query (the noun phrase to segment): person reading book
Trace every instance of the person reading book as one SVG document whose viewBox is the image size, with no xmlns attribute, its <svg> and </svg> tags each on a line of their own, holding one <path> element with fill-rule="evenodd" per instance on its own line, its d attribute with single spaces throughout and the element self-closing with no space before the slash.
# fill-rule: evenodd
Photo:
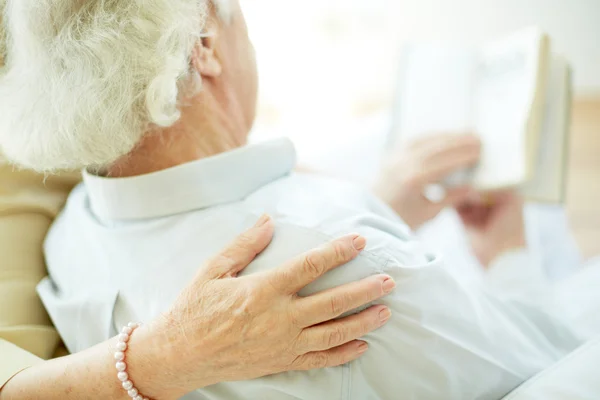
<svg viewBox="0 0 600 400">
<path fill-rule="evenodd" d="M 572 84 L 570 66 L 566 58 L 551 51 L 551 38 L 537 27 L 530 27 L 476 47 L 437 43 L 413 43 L 405 47 L 399 71 L 391 142 L 401 142 L 424 137 L 436 132 L 461 131 L 474 131 L 482 140 L 482 156 L 477 165 L 446 178 L 445 187 L 468 183 L 479 190 L 518 189 L 528 200 L 556 204 L 564 203 L 565 196 L 567 159 Z"/>
<path fill-rule="evenodd" d="M 177 393 L 186 398 L 383 398 L 499 398 L 585 341 L 578 329 L 549 308 L 535 307 L 523 299 L 505 300 L 486 290 L 464 287 L 445 269 L 443 259 L 423 248 L 396 214 L 366 190 L 337 180 L 292 172 L 295 163 L 294 148 L 285 138 L 253 146 L 244 145 L 254 119 L 256 76 L 254 56 L 238 1 L 220 1 L 218 11 L 204 2 L 154 0 L 150 2 L 48 3 L 16 2 L 6 11 L 10 35 L 9 58 L 13 57 L 0 88 L 13 94 L 14 112 L 0 127 L 3 150 L 18 163 L 42 170 L 84 167 L 84 183 L 76 188 L 46 240 L 46 256 L 51 277 L 38 286 L 41 298 L 70 350 L 77 351 L 105 340 L 123 326 L 117 360 L 132 358 L 127 342 L 145 331 L 126 322 L 150 320 L 168 309 L 199 263 L 265 212 L 271 214 L 277 233 L 272 243 L 240 275 L 240 279 L 261 278 L 271 266 L 324 242 L 341 231 L 351 230 L 367 239 L 367 248 L 357 259 L 302 289 L 299 296 L 328 291 L 338 285 L 383 272 L 396 280 L 397 289 L 381 302 L 392 311 L 387 326 L 364 337 L 371 349 L 361 360 L 339 367 L 310 372 L 291 372 L 248 381 L 222 382 L 191 393 Z M 131 398 L 164 398 L 166 389 L 149 376 L 128 376 L 121 361 L 115 365 Z M 235 311 L 243 315 L 263 306 L 249 297 Z M 72 75 L 69 85 L 54 85 L 58 76 Z M 205 335 L 218 336 L 222 331 L 206 329 Z M 172 387 L 180 387 L 179 376 L 172 376 Z M 300 320 L 296 314 L 297 325 L 317 322 Z M 28 51 L 32 47 L 44 47 L 44 52 Z M 165 244 L 174 250 L 165 255 Z M 241 342 L 249 332 L 240 332 Z M 301 289 L 302 281 L 290 293 Z M 19 129 L 4 129 L 7 124 Z"/>
</svg>

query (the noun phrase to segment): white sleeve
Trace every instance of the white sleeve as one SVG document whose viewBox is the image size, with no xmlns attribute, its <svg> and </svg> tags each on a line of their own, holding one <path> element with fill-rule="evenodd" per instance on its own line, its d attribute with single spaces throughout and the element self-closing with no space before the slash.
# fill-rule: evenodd
<svg viewBox="0 0 600 400">
<path fill-rule="evenodd" d="M 485 279 L 485 283 L 489 288 L 502 295 L 527 295 L 532 291 L 546 290 L 551 284 L 547 277 L 543 267 L 541 257 L 537 253 L 525 248 L 508 251 L 502 254 L 493 261 L 489 267 Z"/>
<path fill-rule="evenodd" d="M 379 301 L 390 308 L 392 316 L 386 326 L 363 337 L 370 345 L 368 354 L 349 366 L 350 399 L 389 398 L 499 399 L 529 378 L 563 357 L 581 344 L 580 340 L 556 314 L 523 296 L 512 296 L 505 298 L 482 286 L 462 283 L 449 269 L 442 258 L 429 251 L 396 224 L 371 216 L 363 216 L 343 225 L 367 238 L 367 247 L 357 259 L 321 279 L 328 284 L 320 289 L 326 289 L 340 285 L 370 273 L 386 273 L 395 279 L 397 286 L 394 292 Z M 540 278 L 540 266 L 524 254 L 512 256 L 521 262 L 508 263 L 509 267 L 519 272 L 520 265 L 530 266 L 530 277 Z M 505 274 L 504 281 L 509 286 L 511 274 Z"/>
<path fill-rule="evenodd" d="M 284 262 L 292 257 L 348 231 L 360 234 L 367 238 L 367 248 L 354 260 L 329 272 L 300 292 L 301 297 L 320 292 L 379 273 L 385 273 L 395 279 L 397 286 L 394 292 L 376 302 L 390 307 L 392 316 L 385 326 L 361 338 L 369 343 L 369 350 L 364 356 L 342 368 L 304 374 L 282 374 L 268 379 L 268 386 L 288 390 L 293 381 L 295 398 L 338 398 L 346 400 L 381 399 L 500 399 L 527 379 L 556 362 L 581 344 L 580 340 L 555 316 L 521 298 L 503 299 L 479 285 L 466 285 L 457 280 L 441 258 L 429 252 L 402 225 L 371 215 L 352 216 L 346 220 L 337 214 L 331 223 L 317 229 L 278 222 L 273 242 L 243 273 L 257 273 Z M 303 396 L 297 395 L 318 388 L 327 388 L 328 396 Z M 259 381 L 257 387 L 264 388 L 266 380 Z"/>
</svg>

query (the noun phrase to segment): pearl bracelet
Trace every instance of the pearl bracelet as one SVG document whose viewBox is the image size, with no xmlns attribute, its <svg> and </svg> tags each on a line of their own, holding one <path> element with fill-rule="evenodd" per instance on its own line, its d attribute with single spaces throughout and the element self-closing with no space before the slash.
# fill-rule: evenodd
<svg viewBox="0 0 600 400">
<path fill-rule="evenodd" d="M 133 382 L 130 380 L 127 371 L 127 365 L 125 361 L 125 354 L 128 347 L 128 342 L 134 330 L 140 326 L 141 324 L 130 322 L 127 326 L 123 327 L 120 334 L 118 336 L 118 341 L 116 345 L 117 351 L 113 354 L 116 361 L 117 377 L 122 384 L 123 389 L 127 391 L 128 395 L 134 400 L 150 400 L 149 398 L 142 396 L 134 386 Z"/>
</svg>

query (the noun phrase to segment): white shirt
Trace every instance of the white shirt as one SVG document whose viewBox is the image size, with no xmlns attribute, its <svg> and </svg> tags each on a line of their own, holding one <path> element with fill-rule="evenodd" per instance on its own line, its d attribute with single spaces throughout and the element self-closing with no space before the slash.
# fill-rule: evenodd
<svg viewBox="0 0 600 400">
<path fill-rule="evenodd" d="M 344 131 L 344 142 L 340 141 L 323 131 L 317 146 L 313 140 L 295 141 L 301 158 L 301 164 L 334 176 L 347 177 L 368 187 L 379 177 L 382 160 L 386 157 L 397 138 L 390 137 L 390 132 L 394 131 L 391 116 L 388 112 L 377 113 L 341 124 L 337 129 Z M 541 262 L 544 280 L 558 281 L 572 275 L 582 264 L 582 258 L 568 223 L 566 212 L 561 205 L 534 203 L 527 203 L 525 207 L 525 223 L 528 252 Z M 466 283 L 481 284 L 484 279 L 483 269 L 472 252 L 463 225 L 453 209 L 449 208 L 417 231 L 417 237 L 437 252 L 443 254 L 446 260 L 453 260 L 445 266 L 452 268 L 455 277 Z M 253 135 L 264 136 L 264 132 L 258 131 Z"/>
<path fill-rule="evenodd" d="M 284 139 L 243 148 L 140 177 L 112 179 L 85 174 L 83 183 L 71 195 L 65 210 L 53 227 L 46 241 L 46 255 L 51 278 L 40 284 L 39 293 L 61 335 L 71 351 L 79 351 L 109 338 L 127 321 L 147 321 L 167 310 L 183 287 L 191 280 L 200 265 L 266 212 L 273 216 L 277 229 L 272 244 L 243 273 L 250 274 L 276 267 L 297 255 L 338 236 L 353 232 L 366 236 L 368 247 L 357 259 L 308 286 L 301 294 L 305 295 L 382 272 L 391 275 L 397 282 L 397 290 L 380 302 L 389 306 L 394 314 L 387 326 L 366 336 L 371 348 L 364 357 L 345 366 L 310 372 L 291 372 L 245 382 L 222 383 L 190 394 L 185 398 L 198 399 L 499 399 L 521 383 L 582 344 L 564 323 L 521 298 L 503 300 L 479 288 L 464 286 L 447 271 L 441 258 L 422 248 L 399 218 L 375 197 L 361 187 L 314 175 L 293 174 L 295 156 L 292 144 Z"/>
</svg>

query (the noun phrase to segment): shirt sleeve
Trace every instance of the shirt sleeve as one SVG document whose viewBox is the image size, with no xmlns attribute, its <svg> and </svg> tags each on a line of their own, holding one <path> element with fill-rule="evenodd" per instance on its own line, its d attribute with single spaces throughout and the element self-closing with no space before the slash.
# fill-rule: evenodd
<svg viewBox="0 0 600 400">
<path fill-rule="evenodd" d="M 552 283 L 547 278 L 540 255 L 526 248 L 510 250 L 502 254 L 493 261 L 489 267 L 486 276 L 486 283 L 488 287 L 502 295 L 526 295 L 534 291 L 538 291 L 548 287 Z"/>
<path fill-rule="evenodd" d="M 349 216 L 346 220 L 340 212 L 316 229 L 277 222 L 276 235 L 269 248 L 244 272 L 260 272 L 335 237 L 351 231 L 363 235 L 367 240 L 367 247 L 356 259 L 329 272 L 323 277 L 304 288 L 299 295 L 306 296 L 356 281 L 374 274 L 383 273 L 394 278 L 397 286 L 394 292 L 376 302 L 389 307 L 392 313 L 387 325 L 361 338 L 369 343 L 369 351 L 357 361 L 350 363 L 342 374 L 341 394 L 327 396 L 351 400 L 369 398 L 393 399 L 398 398 L 499 399 L 531 377 L 563 357 L 581 344 L 580 338 L 556 315 L 521 296 L 503 298 L 484 286 L 464 283 L 455 277 L 442 258 L 415 239 L 405 227 L 393 221 L 368 214 Z"/>
<path fill-rule="evenodd" d="M 391 309 L 392 315 L 386 326 L 363 337 L 369 344 L 369 352 L 349 368 L 349 393 L 354 394 L 351 399 L 372 398 L 397 398 L 400 392 L 407 398 L 445 398 L 449 399 L 500 398 L 529 378 L 563 357 L 581 344 L 580 338 L 559 316 L 531 302 L 524 296 L 503 297 L 485 287 L 466 284 L 457 279 L 448 268 L 443 258 L 430 251 L 395 224 L 382 219 L 365 217 L 351 230 L 367 237 L 367 247 L 356 260 L 339 269 L 339 278 L 332 274 L 325 277 L 331 287 L 348 282 L 348 277 L 361 278 L 360 273 L 386 273 L 395 279 L 397 286 L 395 291 L 380 301 Z M 504 275 L 519 280 L 522 272 L 530 275 L 525 281 L 541 279 L 539 265 L 525 253 L 510 254 L 504 260 L 514 273 Z M 505 282 L 498 277 L 498 281 L 510 286 L 510 278 Z M 501 259 L 495 267 L 501 268 Z"/>
<path fill-rule="evenodd" d="M 22 369 L 32 365 L 40 359 L 51 358 L 59 346 L 60 339 L 35 291 L 36 285 L 46 274 L 42 246 L 45 235 L 52 221 L 61 208 L 70 190 L 78 180 L 77 173 L 57 177 L 45 178 L 30 172 L 13 170 L 10 166 L 0 165 L 0 355 L 0 386 Z"/>
</svg>

